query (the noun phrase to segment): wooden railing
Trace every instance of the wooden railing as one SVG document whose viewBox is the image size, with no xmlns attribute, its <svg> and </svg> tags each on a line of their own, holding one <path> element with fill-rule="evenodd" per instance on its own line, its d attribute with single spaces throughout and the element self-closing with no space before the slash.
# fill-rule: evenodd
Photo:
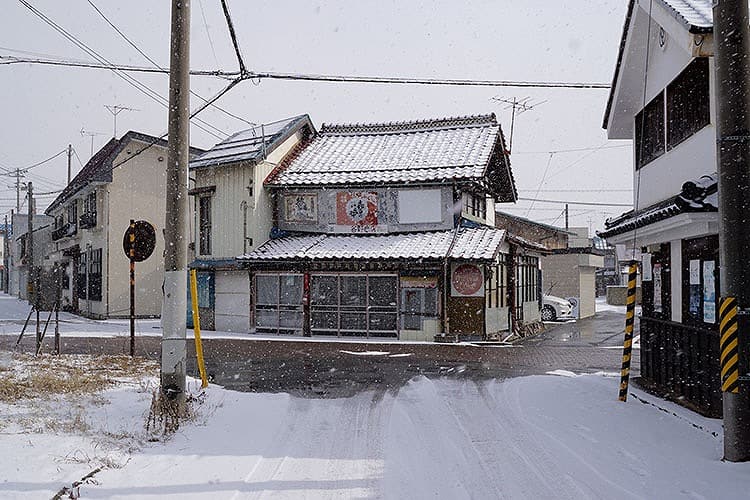
<svg viewBox="0 0 750 500">
<path fill-rule="evenodd" d="M 641 350 L 641 375 L 647 383 L 653 384 L 669 393 L 671 397 L 683 399 L 697 409 L 709 416 L 720 416 L 722 412 L 722 396 L 720 390 L 719 359 L 719 337 L 718 332 L 653 318 L 640 317 Z"/>
</svg>

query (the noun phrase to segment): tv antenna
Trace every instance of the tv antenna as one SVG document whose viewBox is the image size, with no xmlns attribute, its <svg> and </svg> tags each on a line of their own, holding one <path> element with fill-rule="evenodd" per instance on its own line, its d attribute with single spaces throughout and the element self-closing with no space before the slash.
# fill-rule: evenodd
<svg viewBox="0 0 750 500">
<path fill-rule="evenodd" d="M 117 136 L 117 115 L 123 111 L 140 111 L 136 109 L 123 106 L 117 105 L 103 105 L 113 116 L 113 137 L 116 138 Z"/>
<path fill-rule="evenodd" d="M 93 132 L 84 130 L 83 126 L 79 132 L 82 137 L 86 136 L 90 137 L 91 151 L 90 156 L 93 157 L 94 151 L 94 138 L 95 136 L 106 135 L 105 133 Z"/>
<path fill-rule="evenodd" d="M 507 105 L 503 109 L 512 109 L 510 133 L 507 153 L 510 154 L 512 150 L 512 145 L 514 129 L 515 116 L 531 110 L 536 107 L 548 101 L 533 102 L 532 98 L 527 96 L 519 99 L 515 97 L 511 98 L 493 97 L 490 99 Z"/>
</svg>

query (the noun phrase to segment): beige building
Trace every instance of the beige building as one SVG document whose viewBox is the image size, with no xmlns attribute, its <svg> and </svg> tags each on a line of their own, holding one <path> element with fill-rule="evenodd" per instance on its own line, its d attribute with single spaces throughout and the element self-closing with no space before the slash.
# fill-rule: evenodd
<svg viewBox="0 0 750 500">
<path fill-rule="evenodd" d="M 239 269 L 236 257 L 251 252 L 269 239 L 274 218 L 273 205 L 268 191 L 263 188 L 264 181 L 280 162 L 302 142 L 315 132 L 308 115 L 301 115 L 238 132 L 190 162 L 190 176 L 195 181 L 190 193 L 194 200 L 193 249 L 195 258 L 190 267 L 198 269 L 199 301 L 202 328 L 247 333 L 250 329 L 250 284 L 248 271 Z"/>
<path fill-rule="evenodd" d="M 113 138 L 95 154 L 48 208 L 45 213 L 55 219 L 49 262 L 63 267 L 62 308 L 96 319 L 129 316 L 129 260 L 123 249 L 123 238 L 131 219 L 148 221 L 156 230 L 156 246 L 152 256 L 136 265 L 136 315 L 140 317 L 156 317 L 160 315 L 162 299 L 165 204 L 167 141 L 137 132 L 130 131 L 119 139 Z"/>
</svg>

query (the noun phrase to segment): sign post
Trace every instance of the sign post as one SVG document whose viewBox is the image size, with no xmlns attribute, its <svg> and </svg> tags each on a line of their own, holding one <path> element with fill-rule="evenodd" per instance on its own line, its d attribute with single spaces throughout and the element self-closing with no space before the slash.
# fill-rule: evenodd
<svg viewBox="0 0 750 500">
<path fill-rule="evenodd" d="M 130 325 L 130 355 L 135 356 L 135 263 L 145 260 L 152 254 L 155 247 L 156 236 L 154 227 L 149 223 L 145 221 L 136 221 L 131 218 L 129 226 L 124 235 L 123 242 L 123 249 L 126 256 L 129 260 L 130 290 L 130 311 L 129 315 Z"/>
</svg>

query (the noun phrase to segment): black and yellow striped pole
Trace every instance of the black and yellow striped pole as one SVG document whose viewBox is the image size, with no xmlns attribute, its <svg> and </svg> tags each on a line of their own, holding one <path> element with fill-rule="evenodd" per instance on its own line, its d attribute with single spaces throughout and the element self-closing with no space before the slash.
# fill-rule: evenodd
<svg viewBox="0 0 750 500">
<path fill-rule="evenodd" d="M 622 360 L 621 377 L 619 392 L 619 400 L 625 402 L 627 399 L 632 349 L 636 299 L 637 265 L 636 261 L 631 261 L 629 267 L 626 306 L 626 318 Z"/>
<path fill-rule="evenodd" d="M 738 320 L 737 316 L 738 310 L 737 299 L 733 297 L 723 297 L 720 302 L 719 310 L 720 328 L 720 356 L 721 378 L 721 388 L 722 392 L 738 393 L 739 385 L 739 350 L 738 345 L 739 339 Z"/>
</svg>

